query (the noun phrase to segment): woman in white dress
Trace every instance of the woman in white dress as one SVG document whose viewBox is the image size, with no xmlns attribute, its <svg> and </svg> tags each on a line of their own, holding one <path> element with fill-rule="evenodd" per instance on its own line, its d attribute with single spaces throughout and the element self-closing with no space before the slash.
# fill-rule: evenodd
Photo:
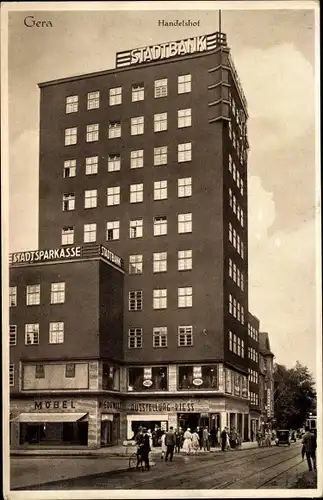
<svg viewBox="0 0 323 500">
<path fill-rule="evenodd" d="M 192 450 L 193 454 L 198 454 L 199 448 L 199 436 L 197 432 L 195 430 L 192 435 Z"/>
<path fill-rule="evenodd" d="M 188 456 L 191 452 L 192 444 L 192 435 L 190 431 L 190 428 L 189 428 L 185 431 L 184 436 L 183 450 Z"/>
<path fill-rule="evenodd" d="M 165 442 L 166 437 L 166 433 L 164 431 L 161 437 L 161 459 L 164 459 L 165 457 L 165 456 L 167 449 Z"/>
<path fill-rule="evenodd" d="M 227 427 L 226 429 L 226 444 L 225 449 L 228 450 L 231 448 L 230 445 L 229 429 Z"/>
</svg>

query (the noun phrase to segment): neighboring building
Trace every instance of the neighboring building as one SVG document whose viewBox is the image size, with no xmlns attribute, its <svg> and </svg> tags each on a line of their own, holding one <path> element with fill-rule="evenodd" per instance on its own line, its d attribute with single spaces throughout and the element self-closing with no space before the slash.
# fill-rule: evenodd
<svg viewBox="0 0 323 500">
<path fill-rule="evenodd" d="M 194 428 L 199 425 L 214 427 L 235 426 L 246 440 L 250 434 L 249 421 L 248 379 L 251 362 L 248 356 L 252 340 L 248 332 L 248 244 L 247 159 L 248 153 L 246 101 L 223 32 L 206 36 L 117 54 L 117 67 L 111 70 L 41 83 L 40 125 L 39 248 L 82 246 L 84 253 L 92 244 L 107 245 L 112 252 L 122 257 L 125 267 L 123 279 L 123 332 L 119 326 L 112 332 L 118 346 L 117 353 L 111 343 L 101 350 L 89 349 L 89 358 L 99 366 L 103 359 L 116 360 L 120 365 L 120 439 L 130 438 L 143 421 L 148 427 L 173 425 Z M 93 324 L 98 325 L 99 307 L 88 310 L 87 295 L 80 300 L 75 298 L 73 313 L 75 320 L 73 338 L 77 339 L 79 322 L 83 327 L 84 346 L 93 339 Z M 32 362 L 37 363 L 45 358 L 58 361 L 66 360 L 67 353 L 44 346 L 44 350 L 34 350 Z M 93 279 L 88 264 L 82 262 L 84 283 Z M 75 361 L 81 354 L 76 341 L 68 354 Z M 68 268 L 63 262 L 53 267 L 53 276 Z M 27 280 L 23 286 L 36 284 Z M 97 412 L 97 429 L 101 422 Z M 105 286 L 103 273 L 100 286 Z"/>
<path fill-rule="evenodd" d="M 269 339 L 269 334 L 266 332 L 259 332 L 259 350 L 261 357 L 261 388 L 263 396 L 263 400 L 261 408 L 262 412 L 262 422 L 269 425 L 274 417 L 274 390 L 273 363 L 274 355 L 271 350 Z"/>
<path fill-rule="evenodd" d="M 249 369 L 249 393 L 250 415 L 250 434 L 252 430 L 253 437 L 255 437 L 258 430 L 259 430 L 261 421 L 261 409 L 263 406 L 262 393 L 260 387 L 262 380 L 260 373 L 260 365 L 259 340 L 259 327 L 260 323 L 258 318 L 249 312 L 248 315 L 248 323 L 249 345 L 248 349 Z"/>
<path fill-rule="evenodd" d="M 42 444 L 46 445 L 73 444 L 95 447 L 106 444 L 116 444 L 120 435 L 120 368 L 123 357 L 122 333 L 123 323 L 123 284 L 124 274 L 122 260 L 104 247 L 94 244 L 86 247 L 77 246 L 41 251 L 16 253 L 12 255 L 12 262 L 10 270 L 10 321 L 9 334 L 10 356 L 10 381 L 11 445 Z"/>
</svg>

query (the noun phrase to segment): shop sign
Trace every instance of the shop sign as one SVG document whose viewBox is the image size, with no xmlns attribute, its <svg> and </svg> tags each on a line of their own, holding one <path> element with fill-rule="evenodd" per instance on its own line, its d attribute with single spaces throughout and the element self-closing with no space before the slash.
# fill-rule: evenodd
<svg viewBox="0 0 323 500">
<path fill-rule="evenodd" d="M 99 403 L 99 408 L 107 409 L 112 410 L 110 409 L 121 410 L 122 408 L 122 403 L 118 401 L 106 400 L 100 400 Z"/>
<path fill-rule="evenodd" d="M 76 409 L 75 402 L 76 401 L 70 400 L 46 400 L 44 401 L 34 401 L 34 410 L 43 410 L 62 409 Z"/>
<path fill-rule="evenodd" d="M 113 263 L 120 267 L 122 267 L 122 262 L 121 258 L 108 249 L 102 245 L 100 245 L 100 255 L 108 260 Z"/>
<path fill-rule="evenodd" d="M 77 257 L 81 257 L 81 246 L 76 246 L 78 247 L 72 246 L 74 247 L 68 247 L 52 249 L 38 250 L 32 251 L 18 252 L 10 254 L 9 259 L 9 263 L 12 264 L 25 263 L 44 262 L 54 260 L 64 260 Z"/>
<path fill-rule="evenodd" d="M 203 380 L 200 378 L 195 378 L 197 379 L 193 379 L 193 384 L 196 386 L 201 386 L 203 384 Z"/>
<path fill-rule="evenodd" d="M 169 402 L 159 402 L 155 403 L 131 403 L 128 408 L 128 411 L 135 412 L 149 413 L 170 412 L 192 412 L 196 411 L 194 403 L 190 402 L 183 402 L 179 403 Z"/>
<path fill-rule="evenodd" d="M 171 58 L 173 57 L 202 52 L 216 48 L 218 44 L 217 37 L 217 33 L 212 33 L 214 34 L 203 35 L 166 43 L 138 48 L 117 53 L 116 56 L 116 68 L 134 65 Z"/>
<path fill-rule="evenodd" d="M 271 413 L 271 394 L 270 389 L 267 389 L 267 416 L 270 417 Z"/>
</svg>

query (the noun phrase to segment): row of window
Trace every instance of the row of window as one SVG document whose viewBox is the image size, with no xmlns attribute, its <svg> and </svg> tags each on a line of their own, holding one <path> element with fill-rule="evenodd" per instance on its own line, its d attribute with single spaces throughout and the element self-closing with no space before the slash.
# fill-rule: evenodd
<svg viewBox="0 0 323 500">
<path fill-rule="evenodd" d="M 178 234 L 191 233 L 192 231 L 192 213 L 186 213 L 184 214 L 178 214 L 177 228 Z M 167 234 L 167 216 L 159 216 L 153 218 L 153 236 L 160 236 Z M 143 219 L 141 218 L 129 221 L 129 238 L 134 239 L 143 237 Z M 62 228 L 61 235 L 61 245 L 69 245 L 74 244 L 74 233 L 75 231 L 74 226 L 66 226 Z M 90 223 L 88 224 L 84 224 L 84 243 L 94 242 L 96 241 L 97 227 L 97 223 Z M 112 221 L 107 223 L 107 239 L 109 240 L 118 239 L 120 232 L 120 226 L 119 221 Z"/>
<path fill-rule="evenodd" d="M 251 338 L 258 342 L 259 340 L 259 334 L 258 330 L 249 323 L 248 326 L 248 333 Z"/>
<path fill-rule="evenodd" d="M 193 326 L 179 326 L 177 334 L 177 343 L 179 347 L 193 346 Z M 142 348 L 143 344 L 143 329 L 140 327 L 134 327 L 129 329 L 128 334 L 128 349 Z M 153 347 L 159 348 L 162 347 L 167 347 L 167 338 L 168 338 L 166 325 L 165 326 L 153 328 Z"/>
<path fill-rule="evenodd" d="M 251 405 L 258 406 L 259 402 L 259 398 L 258 394 L 254 393 L 251 390 L 249 393 L 249 398 Z"/>
<path fill-rule="evenodd" d="M 235 263 L 235 261 L 234 263 L 230 257 L 229 260 L 229 274 L 230 278 L 234 281 L 241 290 L 244 291 L 244 274 Z"/>
<path fill-rule="evenodd" d="M 154 98 L 160 98 L 168 96 L 168 79 L 166 78 L 154 80 Z M 188 93 L 191 92 L 191 83 L 192 79 L 190 74 L 177 76 L 178 94 Z M 132 102 L 144 101 L 145 93 L 145 86 L 143 82 L 132 83 L 131 88 Z M 87 110 L 98 109 L 100 105 L 100 90 L 87 92 Z M 122 87 L 118 87 L 110 88 L 108 102 L 109 106 L 113 106 L 122 104 Z M 67 114 L 78 112 L 79 100 L 79 95 L 72 95 L 67 97 L 66 98 L 65 105 Z"/>
<path fill-rule="evenodd" d="M 240 192 L 241 196 L 245 195 L 244 194 L 244 183 L 239 171 L 236 166 L 232 158 L 231 154 L 229 154 L 229 172 L 231 173 L 232 177 L 238 188 Z"/>
<path fill-rule="evenodd" d="M 189 197 L 192 195 L 192 177 L 187 177 L 178 179 L 177 186 L 177 194 L 178 198 Z M 168 180 L 162 180 L 160 181 L 154 181 L 153 188 L 153 199 L 156 201 L 167 199 L 168 193 Z M 143 198 L 144 192 L 143 187 L 143 183 L 139 183 L 130 185 L 129 196 L 129 203 L 138 203 L 143 202 Z M 97 189 L 93 189 L 91 190 L 85 190 L 84 197 L 84 208 L 89 209 L 98 207 L 98 200 Z M 119 205 L 121 201 L 120 190 L 120 186 L 107 188 L 107 206 Z M 70 193 L 64 193 L 62 199 L 62 211 L 71 211 L 75 210 L 75 200 L 76 196 L 74 192 Z"/>
<path fill-rule="evenodd" d="M 229 90 L 229 99 L 231 107 L 231 118 L 234 123 L 235 127 L 239 130 L 240 135 L 244 137 L 247 133 L 246 116 L 244 110 L 237 105 L 233 96 L 232 95 L 230 88 Z"/>
<path fill-rule="evenodd" d="M 242 227 L 244 227 L 244 214 L 243 210 L 237 201 L 236 197 L 233 193 L 231 188 L 229 188 L 229 204 L 233 212 L 236 216 Z"/>
<path fill-rule="evenodd" d="M 192 112 L 190 107 L 185 109 L 179 109 L 177 112 L 177 124 L 178 128 L 184 128 L 192 126 Z M 168 128 L 168 115 L 167 111 L 162 113 L 154 114 L 154 123 L 153 132 L 159 132 L 166 131 Z M 130 118 L 130 135 L 135 136 L 144 134 L 144 116 L 139 116 Z M 99 123 L 95 123 L 86 125 L 86 133 L 85 138 L 86 142 L 95 142 L 99 140 Z M 121 121 L 111 121 L 108 125 L 108 139 L 119 138 L 122 136 L 122 126 Z M 65 128 L 65 146 L 73 145 L 77 144 L 78 127 L 73 127 Z"/>
<path fill-rule="evenodd" d="M 232 140 L 232 144 L 236 151 L 236 153 L 238 157 L 241 164 L 247 160 L 247 150 L 246 150 L 244 141 L 240 131 L 236 133 L 232 126 L 231 120 L 229 123 L 228 121 L 228 128 L 229 138 Z"/>
<path fill-rule="evenodd" d="M 177 291 L 178 299 L 178 307 L 183 308 L 192 307 L 192 303 L 193 295 L 192 287 L 188 286 L 189 287 L 178 287 Z M 128 292 L 128 303 L 129 311 L 141 311 L 143 308 L 143 290 L 137 290 Z M 163 309 L 167 308 L 167 289 L 153 289 L 153 309 Z"/>
<path fill-rule="evenodd" d="M 188 270 L 192 270 L 192 250 L 181 250 L 177 252 L 177 261 L 178 265 L 177 267 L 178 271 Z M 167 252 L 157 252 L 153 254 L 153 272 L 157 273 L 160 272 L 167 272 Z M 135 254 L 129 256 L 129 274 L 143 274 L 143 254 Z"/>
<path fill-rule="evenodd" d="M 231 222 L 229 222 L 229 240 L 237 251 L 243 260 L 244 258 L 244 243 L 235 228 L 233 227 Z"/>
<path fill-rule="evenodd" d="M 258 363 L 258 352 L 253 348 L 249 346 L 248 349 L 248 358 L 257 363 Z"/>
<path fill-rule="evenodd" d="M 65 302 L 65 282 L 59 282 L 51 284 L 50 301 L 51 304 L 59 304 Z M 26 290 L 26 305 L 40 305 L 40 284 L 36 284 L 34 285 L 27 285 Z M 9 303 L 10 307 L 17 306 L 17 287 L 12 285 L 9 289 Z"/>
<path fill-rule="evenodd" d="M 229 313 L 234 317 L 240 322 L 244 325 L 245 317 L 244 310 L 244 306 L 239 303 L 230 293 L 229 295 Z"/>
<path fill-rule="evenodd" d="M 249 381 L 254 383 L 258 384 L 259 380 L 259 376 L 258 372 L 254 370 L 249 368 Z"/>
<path fill-rule="evenodd" d="M 75 363 L 67 363 L 65 366 L 65 377 L 68 378 L 75 378 Z M 45 378 L 45 366 L 41 364 L 36 364 L 35 367 L 35 378 L 39 379 L 40 378 Z M 14 386 L 15 380 L 15 367 L 13 363 L 12 363 L 10 364 L 9 365 L 9 386 Z"/>
<path fill-rule="evenodd" d="M 64 343 L 64 322 L 49 322 L 49 344 L 59 344 Z M 25 324 L 25 345 L 35 345 L 39 344 L 39 323 L 34 323 L 32 324 Z M 17 343 L 17 325 L 9 325 L 9 345 L 14 347 Z"/>
<path fill-rule="evenodd" d="M 245 355 L 244 350 L 244 340 L 243 340 L 238 336 L 230 331 L 229 332 L 229 350 L 235 354 L 236 354 L 241 357 L 244 358 Z"/>
</svg>

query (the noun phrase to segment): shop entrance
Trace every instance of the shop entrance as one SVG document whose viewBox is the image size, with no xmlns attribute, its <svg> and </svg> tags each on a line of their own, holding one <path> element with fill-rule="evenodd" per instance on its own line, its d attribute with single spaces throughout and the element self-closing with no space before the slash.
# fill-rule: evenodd
<svg viewBox="0 0 323 500">
<path fill-rule="evenodd" d="M 178 426 L 182 428 L 185 432 L 189 427 L 191 431 L 195 431 L 197 427 L 208 427 L 210 430 L 210 419 L 208 414 L 192 413 L 180 413 L 182 414 L 178 414 Z"/>
<path fill-rule="evenodd" d="M 149 421 L 144 420 L 142 421 L 132 421 L 131 424 L 132 439 L 135 439 L 137 432 L 138 434 L 139 427 L 145 427 L 150 434 L 151 432 L 153 442 L 153 446 L 160 446 L 160 439 L 163 431 L 168 431 L 168 421 L 155 420 Z"/>
<path fill-rule="evenodd" d="M 119 434 L 120 426 L 120 419 L 119 414 L 107 415 L 104 414 L 100 417 L 102 418 L 101 425 L 101 446 L 107 446 L 116 445 L 120 436 Z"/>
</svg>

